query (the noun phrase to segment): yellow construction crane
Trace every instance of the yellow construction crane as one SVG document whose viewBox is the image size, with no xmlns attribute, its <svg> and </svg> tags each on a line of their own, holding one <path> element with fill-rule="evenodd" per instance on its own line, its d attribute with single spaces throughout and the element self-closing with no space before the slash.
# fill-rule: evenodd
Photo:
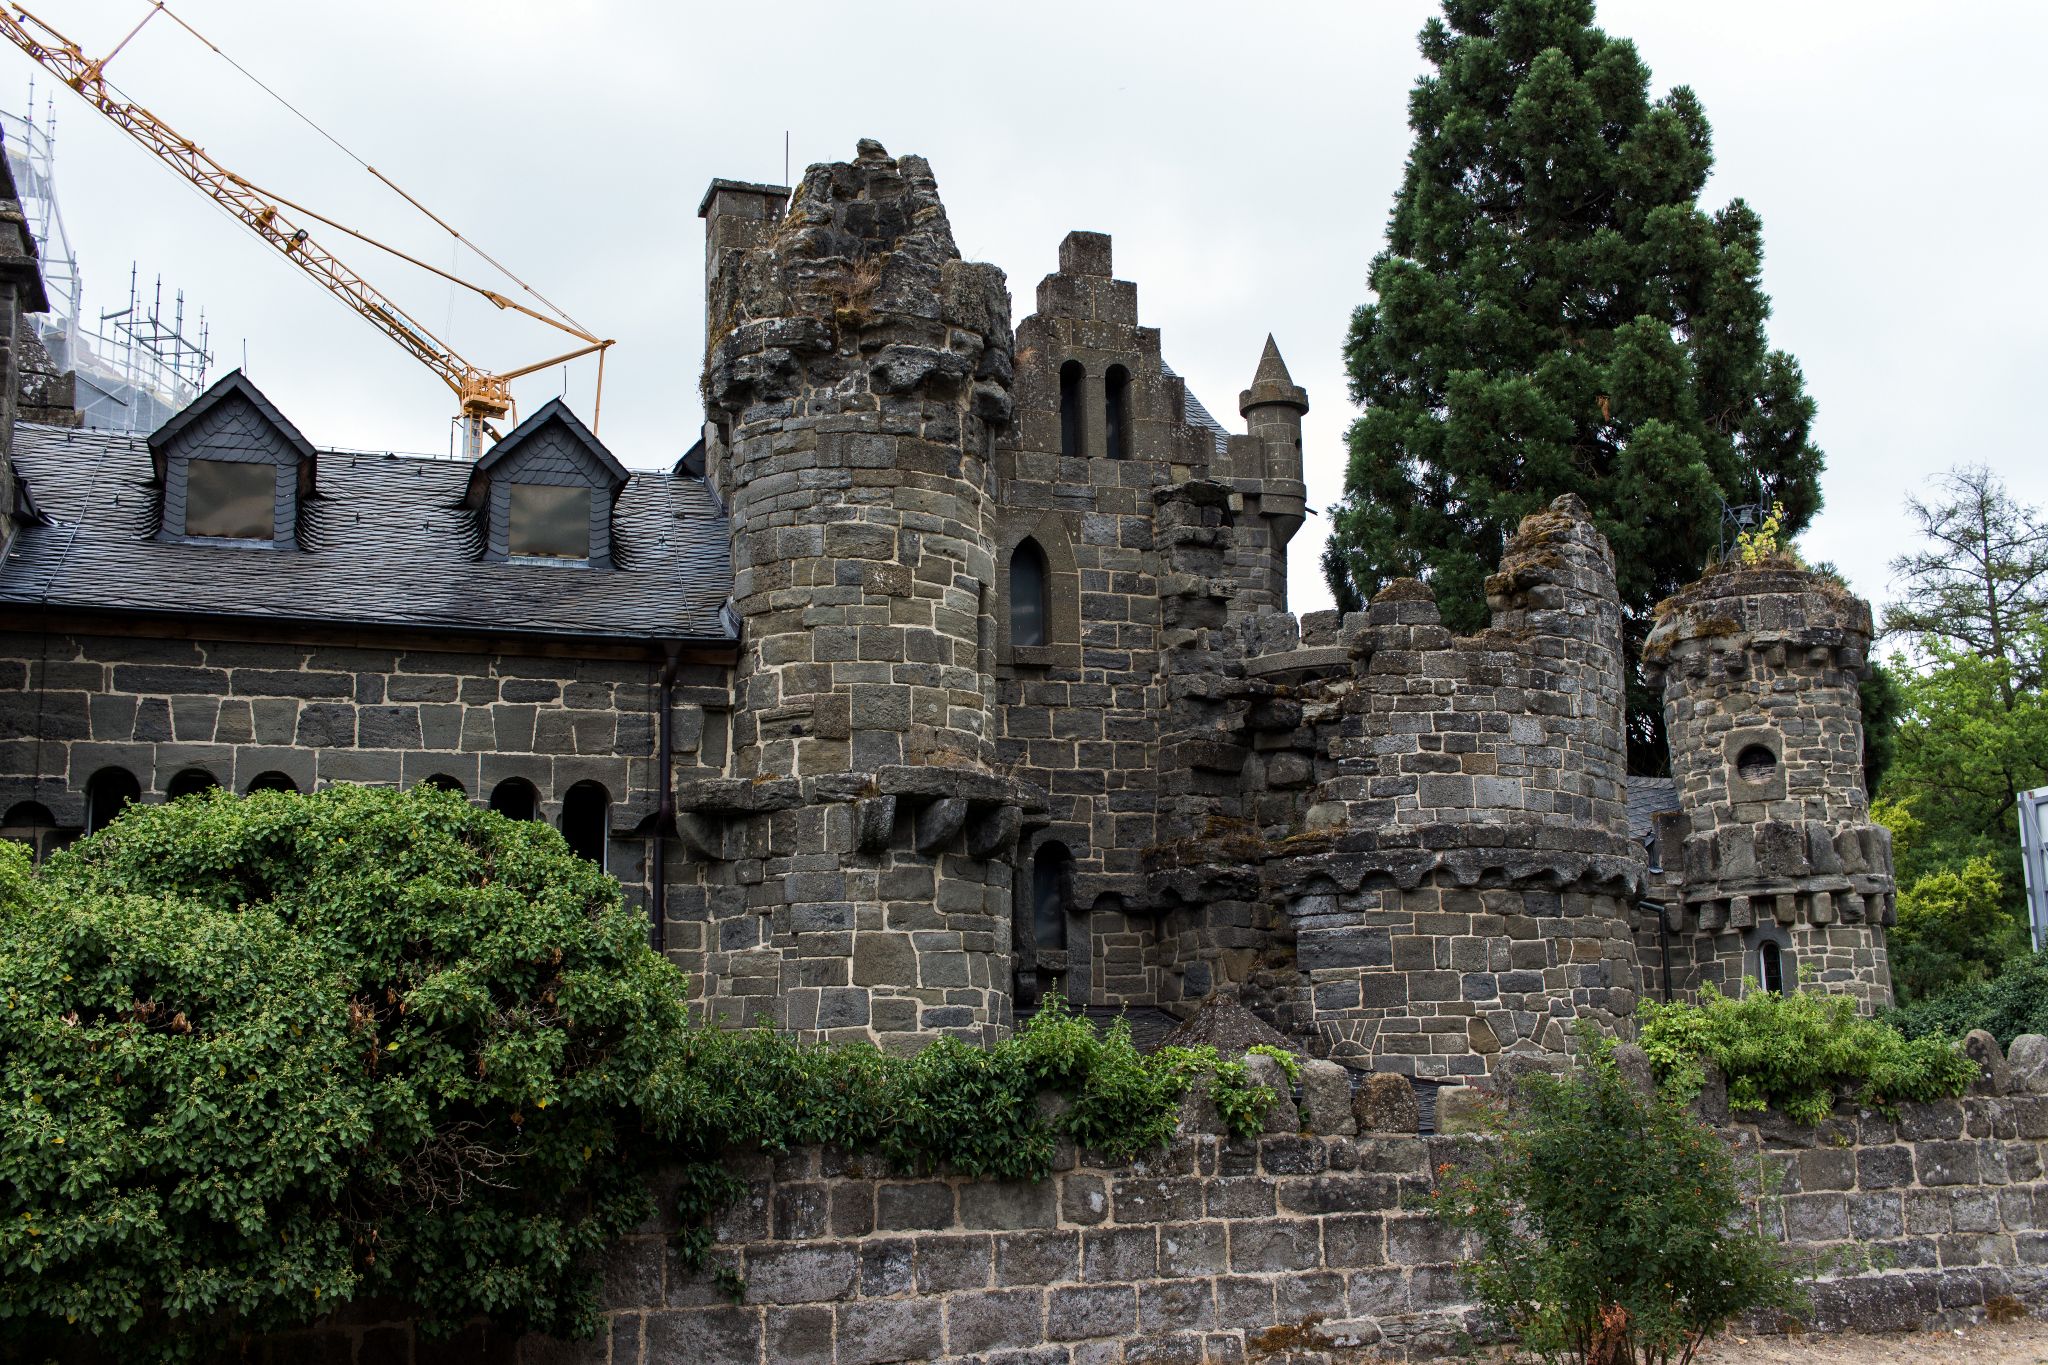
<svg viewBox="0 0 2048 1365">
<path fill-rule="evenodd" d="M 212 42 L 157 0 L 141 21 L 103 58 L 88 58 L 77 44 L 17 4 L 0 10 L 0 34 L 81 96 L 114 123 L 440 377 L 458 395 L 466 454 L 479 457 L 491 422 L 504 419 L 514 410 L 509 381 L 594 353 L 598 356 L 597 391 L 592 426 L 600 416 L 604 355 L 614 340 L 598 338 L 506 270 L 505 274 L 554 312 L 553 317 L 431 264 L 261 187 L 234 173 L 146 108 L 121 98 L 105 78 L 106 66 L 160 12 L 219 54 Z M 292 219 L 292 214 L 324 224 L 484 297 L 498 308 L 515 311 L 569 334 L 582 344 L 564 353 L 505 371 L 488 371 L 474 365 L 326 249 Z M 366 162 L 364 169 L 458 240 L 476 250 L 459 232 Z"/>
</svg>

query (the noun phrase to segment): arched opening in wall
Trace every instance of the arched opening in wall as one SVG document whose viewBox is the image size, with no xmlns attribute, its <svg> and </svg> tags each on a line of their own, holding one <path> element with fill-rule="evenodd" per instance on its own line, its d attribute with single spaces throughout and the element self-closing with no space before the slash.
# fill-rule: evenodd
<svg viewBox="0 0 2048 1365">
<path fill-rule="evenodd" d="M 1071 360 L 1062 365 L 1060 372 L 1060 454 L 1067 457 L 1081 457 L 1084 453 L 1083 409 L 1085 372 L 1080 362 Z"/>
<path fill-rule="evenodd" d="M 20 844 L 27 848 L 32 861 L 39 864 L 63 842 L 51 812 L 39 802 L 27 801 L 11 806 L 0 820 L 0 838 Z"/>
<path fill-rule="evenodd" d="M 1032 881 L 1033 939 L 1042 956 L 1049 952 L 1064 954 L 1067 946 L 1066 909 L 1066 885 L 1074 859 L 1064 845 L 1049 842 L 1040 846 L 1034 857 Z"/>
<path fill-rule="evenodd" d="M 1121 460 L 1129 457 L 1129 411 L 1130 377 L 1128 370 L 1119 365 L 1108 368 L 1104 380 L 1104 403 L 1106 446 L 1108 458 Z"/>
<path fill-rule="evenodd" d="M 605 866 L 608 847 L 610 795 L 602 784 L 588 780 L 575 783 L 564 796 L 561 817 L 561 831 L 573 852 L 601 867 Z"/>
<path fill-rule="evenodd" d="M 513 820 L 535 820 L 539 818 L 539 799 L 537 790 L 532 783 L 522 778 L 514 777 L 505 779 L 493 788 L 488 801 L 489 808 Z"/>
<path fill-rule="evenodd" d="M 138 779 L 125 769 L 110 767 L 96 772 L 88 781 L 86 788 L 85 833 L 91 835 L 106 827 L 129 806 L 140 799 L 141 791 Z"/>
<path fill-rule="evenodd" d="M 217 789 L 221 784 L 211 773 L 199 768 L 190 768 L 180 772 L 171 779 L 165 790 L 167 799 L 176 800 Z"/>
<path fill-rule="evenodd" d="M 296 793 L 300 790 L 296 782 L 288 775 L 279 771 L 271 770 L 260 773 L 249 781 L 245 794 L 269 791 L 278 791 Z"/>
<path fill-rule="evenodd" d="M 1788 983 L 1794 976 L 1787 971 L 1788 963 L 1780 944 L 1773 940 L 1765 940 L 1760 945 L 1758 953 L 1759 978 L 1762 989 L 1767 992 L 1782 995 L 1789 995 Z"/>
<path fill-rule="evenodd" d="M 1049 586 L 1049 565 L 1045 553 L 1035 540 L 1027 538 L 1017 545 L 1011 556 L 1008 586 L 1009 601 L 1010 643 L 1012 647 L 1038 647 L 1048 644 Z"/>
<path fill-rule="evenodd" d="M 453 776 L 445 773 L 437 773 L 425 778 L 420 784 L 421 786 L 466 796 L 467 790 L 463 783 Z"/>
</svg>

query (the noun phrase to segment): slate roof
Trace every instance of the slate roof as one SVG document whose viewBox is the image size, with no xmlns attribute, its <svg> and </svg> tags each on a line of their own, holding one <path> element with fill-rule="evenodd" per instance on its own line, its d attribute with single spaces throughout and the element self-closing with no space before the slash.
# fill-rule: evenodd
<svg viewBox="0 0 2048 1365">
<path fill-rule="evenodd" d="M 1626 780 L 1626 806 L 1630 838 L 1640 842 L 1651 830 L 1655 815 L 1681 810 L 1674 779 L 1631 776 Z"/>
<path fill-rule="evenodd" d="M 157 501 L 148 442 L 140 436 L 23 424 L 17 425 L 14 464 L 46 522 L 22 528 L 0 571 L 0 603 L 174 615 L 562 637 L 732 641 L 736 635 L 721 610 L 732 587 L 725 513 L 702 481 L 661 471 L 632 471 L 614 506 L 614 533 L 622 567 L 612 570 L 479 562 L 473 516 L 461 506 L 472 467 L 468 462 L 421 456 L 341 451 L 320 451 L 315 496 L 303 506 L 305 551 L 166 543 L 153 540 Z"/>
<path fill-rule="evenodd" d="M 1219 453 L 1226 451 L 1230 433 L 1210 412 L 1189 388 L 1184 388 L 1184 414 L 1189 423 L 1210 433 Z M 1169 377 L 1181 378 L 1171 366 L 1162 363 L 1162 372 Z"/>
</svg>

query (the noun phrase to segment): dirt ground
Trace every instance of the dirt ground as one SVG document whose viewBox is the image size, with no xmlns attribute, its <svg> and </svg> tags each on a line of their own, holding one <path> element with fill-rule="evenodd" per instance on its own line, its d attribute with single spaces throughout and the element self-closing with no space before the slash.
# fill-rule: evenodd
<svg viewBox="0 0 2048 1365">
<path fill-rule="evenodd" d="M 2048 1361 L 2048 1319 L 2028 1318 L 2002 1324 L 1984 1323 L 1961 1329 L 1906 1333 L 1750 1337 L 1726 1336 L 1702 1350 L 1697 1359 L 1701 1365 L 2031 1365 Z"/>
</svg>

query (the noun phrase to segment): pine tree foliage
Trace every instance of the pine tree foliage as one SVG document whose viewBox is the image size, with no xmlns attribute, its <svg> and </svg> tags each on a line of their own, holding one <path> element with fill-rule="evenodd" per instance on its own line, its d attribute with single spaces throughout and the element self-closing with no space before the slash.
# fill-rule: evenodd
<svg viewBox="0 0 2048 1365">
<path fill-rule="evenodd" d="M 1656 601 L 1697 576 L 1719 550 L 1722 504 L 1781 503 L 1788 535 L 1806 527 L 1820 505 L 1821 454 L 1809 438 L 1814 410 L 1795 359 L 1767 346 L 1761 219 L 1739 198 L 1711 215 L 1696 202 L 1713 166 L 1708 119 L 1689 88 L 1651 99 L 1650 74 L 1632 44 L 1595 28 L 1592 0 L 1452 0 L 1422 31 L 1421 50 L 1433 69 L 1416 84 L 1409 107 L 1415 140 L 1383 249 L 1369 272 L 1374 300 L 1356 310 L 1346 348 L 1352 397 L 1365 411 L 1352 427 L 1346 489 L 1323 565 L 1340 605 L 1355 606 L 1394 577 L 1428 578 L 1449 626 L 1470 631 L 1487 623 L 1483 584 L 1519 519 L 1566 491 L 1585 499 L 1616 552 L 1632 656 Z M 1646 693 L 1631 695 L 1634 762 L 1661 762 L 1661 729 Z"/>
</svg>

